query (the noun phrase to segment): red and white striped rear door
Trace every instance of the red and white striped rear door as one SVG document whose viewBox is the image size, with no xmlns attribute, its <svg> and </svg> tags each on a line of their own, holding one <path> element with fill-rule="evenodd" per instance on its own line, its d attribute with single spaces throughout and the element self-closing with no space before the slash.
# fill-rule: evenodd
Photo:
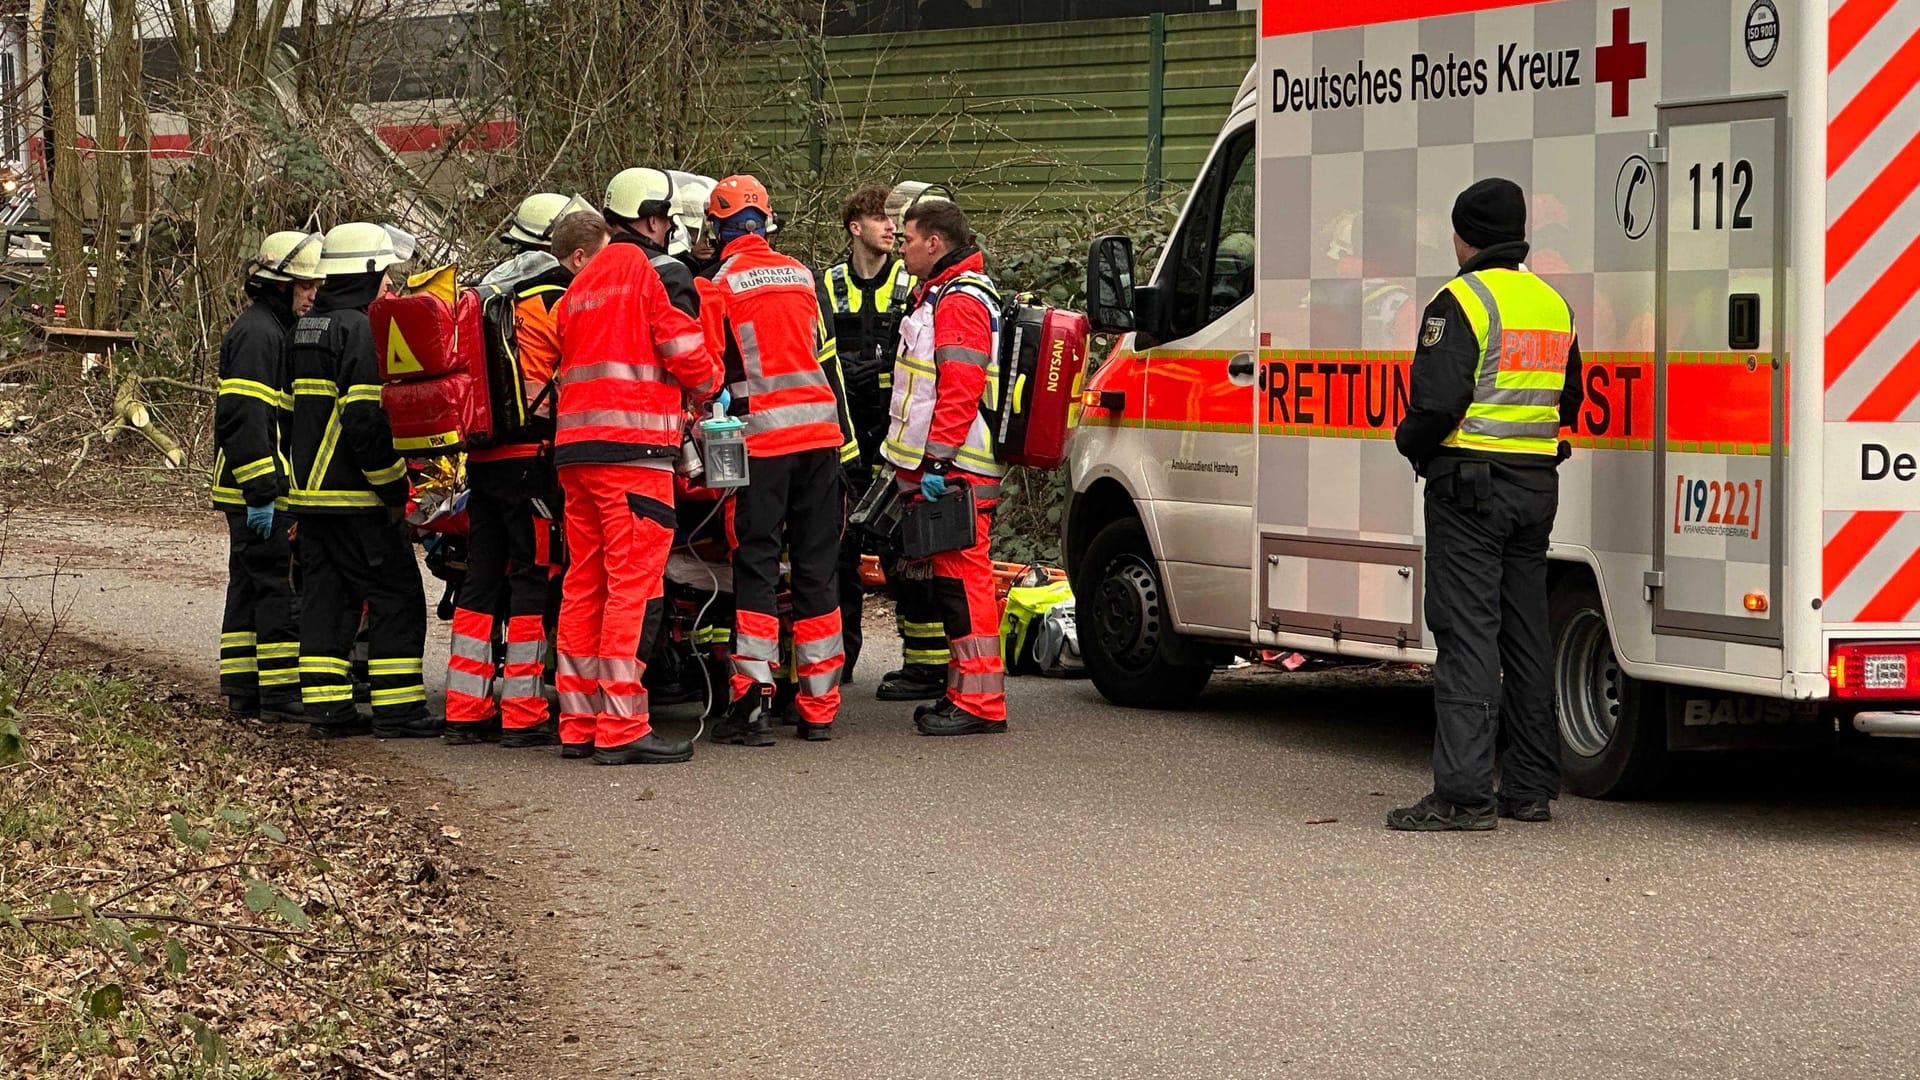
<svg viewBox="0 0 1920 1080">
<path fill-rule="evenodd" d="M 1876 624 L 1890 630 L 1920 623 L 1920 0 L 1838 0 L 1829 17 L 1827 169 L 1823 599 L 1822 613 L 1827 624 Z"/>
</svg>

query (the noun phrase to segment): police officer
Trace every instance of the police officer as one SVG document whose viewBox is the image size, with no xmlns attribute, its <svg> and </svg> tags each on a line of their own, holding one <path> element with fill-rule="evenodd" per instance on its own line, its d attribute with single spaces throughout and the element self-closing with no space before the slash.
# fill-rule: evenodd
<svg viewBox="0 0 1920 1080">
<path fill-rule="evenodd" d="M 250 301 L 221 342 L 215 420 L 216 456 L 211 496 L 214 507 L 227 513 L 230 543 L 229 578 L 220 644 L 220 685 L 233 715 L 285 722 L 301 719 L 297 601 L 291 583 L 290 515 L 285 512 L 289 478 L 285 435 L 293 403 L 286 354 L 287 331 L 312 304 L 320 279 L 321 237 L 298 231 L 282 231 L 266 237 L 257 256 L 248 262 L 244 289 Z"/>
<path fill-rule="evenodd" d="M 917 281 L 893 253 L 897 227 L 887 207 L 892 188 L 871 183 L 856 190 L 843 205 L 843 225 L 849 240 L 848 260 L 830 267 L 822 276 L 822 307 L 833 319 L 849 408 L 860 451 L 860 460 L 848 469 L 849 499 L 859 500 L 870 482 L 887 429 L 893 365 L 901 323 Z M 882 677 L 876 696 L 881 700 L 930 700 L 944 693 L 948 652 L 937 609 L 927 582 L 895 580 L 899 575 L 889 574 L 889 584 L 896 598 L 896 622 L 903 641 L 904 666 Z M 843 681 L 850 681 L 863 646 L 864 589 L 860 579 L 860 562 L 865 553 L 860 530 L 849 529 L 843 537 L 839 589 L 846 654 Z M 897 560 L 885 550 L 881 557 L 890 568 Z"/>
<path fill-rule="evenodd" d="M 1460 273 L 1426 306 L 1412 366 L 1410 408 L 1396 431 L 1396 446 L 1425 480 L 1426 617 L 1436 639 L 1434 789 L 1425 799 L 1387 814 L 1388 828 L 1413 831 L 1489 830 L 1500 816 L 1531 822 L 1549 821 L 1561 778 L 1548 662 L 1547 551 L 1557 507 L 1557 465 L 1571 452 L 1558 430 L 1572 423 L 1582 400 L 1581 362 L 1570 307 L 1560 295 L 1526 268 L 1526 202 L 1519 186 L 1497 177 L 1477 182 L 1457 197 L 1452 216 Z M 1495 791 L 1496 757 L 1501 787 Z"/>
<path fill-rule="evenodd" d="M 394 449 L 389 421 L 381 405 L 381 378 L 367 309 L 381 292 L 387 268 L 411 256 L 412 238 L 374 223 L 340 224 L 325 234 L 320 269 L 328 276 L 311 313 L 295 325 L 290 353 L 294 397 L 290 444 L 294 473 L 288 503 L 300 520 L 299 544 L 304 587 L 300 656 L 302 699 L 313 738 L 324 739 L 367 733 L 370 726 L 355 713 L 348 658 L 358 611 L 367 610 L 373 735 L 383 738 L 433 737 L 441 734 L 441 721 L 429 713 L 421 674 L 426 624 L 424 588 L 402 517 L 409 494 L 406 462 Z"/>
</svg>

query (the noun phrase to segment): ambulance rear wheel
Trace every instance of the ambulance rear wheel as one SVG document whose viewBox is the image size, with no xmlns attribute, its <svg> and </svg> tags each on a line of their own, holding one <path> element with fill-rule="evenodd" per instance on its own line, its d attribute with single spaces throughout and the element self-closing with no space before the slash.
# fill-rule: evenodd
<svg viewBox="0 0 1920 1080">
<path fill-rule="evenodd" d="M 1571 577 L 1557 584 L 1549 600 L 1549 620 L 1553 646 L 1552 669 L 1564 785 L 1570 793 L 1591 798 L 1632 798 L 1650 793 L 1661 780 L 1668 758 L 1662 688 L 1635 679 L 1622 670 L 1615 653 L 1601 600 L 1591 580 Z"/>
<path fill-rule="evenodd" d="M 1077 599 L 1081 651 L 1093 684 L 1106 699 L 1121 706 L 1166 709 L 1192 704 L 1212 675 L 1212 664 L 1196 662 L 1187 655 L 1196 652 L 1174 630 L 1159 571 L 1142 524 L 1128 518 L 1108 524 L 1094 538 L 1087 551 L 1083 581 L 1088 594 Z"/>
</svg>

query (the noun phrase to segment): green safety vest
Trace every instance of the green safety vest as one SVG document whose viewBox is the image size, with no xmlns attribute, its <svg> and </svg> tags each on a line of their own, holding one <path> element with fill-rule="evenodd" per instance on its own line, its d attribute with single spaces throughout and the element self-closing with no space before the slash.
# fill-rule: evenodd
<svg viewBox="0 0 1920 1080">
<path fill-rule="evenodd" d="M 1463 310 L 1480 346 L 1473 400 L 1459 426 L 1444 441 L 1444 446 L 1498 453 L 1554 456 L 1558 451 L 1559 405 L 1574 338 L 1571 312 L 1565 300 L 1539 277 L 1525 270 L 1487 269 L 1460 275 L 1444 286 Z"/>
</svg>

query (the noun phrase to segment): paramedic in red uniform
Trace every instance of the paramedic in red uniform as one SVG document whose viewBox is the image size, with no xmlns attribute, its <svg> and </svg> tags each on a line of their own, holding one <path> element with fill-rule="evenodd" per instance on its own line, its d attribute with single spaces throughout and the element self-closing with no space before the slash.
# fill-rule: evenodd
<svg viewBox="0 0 1920 1080">
<path fill-rule="evenodd" d="M 541 441 L 494 444 L 468 453 L 470 533 L 467 572 L 458 592 L 446 684 L 446 743 L 479 743 L 497 722 L 503 748 L 547 747 L 559 742 L 542 688 L 550 566 L 542 559 L 540 539 L 550 520 L 555 481 Z M 556 220 L 536 222 L 550 240 L 553 265 L 522 279 L 497 283 L 513 293 L 519 368 L 525 401 L 542 415 L 552 414 L 549 387 L 560 354 L 554 311 L 573 277 L 607 242 L 607 226 L 593 210 L 575 210 Z M 498 622 L 505 623 L 504 662 L 495 681 L 494 644 Z"/>
<path fill-rule="evenodd" d="M 708 201 L 721 258 L 702 317 L 720 329 L 731 414 L 745 421 L 750 483 L 729 503 L 736 605 L 730 711 L 713 733 L 717 741 L 771 746 L 775 669 L 779 661 L 780 626 L 777 599 L 783 552 L 789 563 L 799 736 L 810 741 L 828 740 L 839 706 L 844 653 L 836 576 L 845 507 L 841 463 L 859 456 L 839 381 L 837 359 L 810 270 L 796 260 L 772 250 L 765 234 L 771 215 L 766 189 L 752 176 L 733 176 L 719 182 Z"/>
<path fill-rule="evenodd" d="M 906 211 L 901 255 L 908 271 L 921 281 L 902 333 L 893 379 L 891 423 L 881 454 L 895 467 L 902 489 L 935 500 L 956 482 L 971 485 L 978 514 L 972 546 L 931 556 L 931 575 L 952 651 L 945 697 L 916 709 L 916 728 L 924 735 L 960 735 L 1003 732 L 1007 726 L 997 604 L 989 550 L 991 525 L 1004 466 L 999 463 L 983 406 L 997 397 L 1000 301 L 961 207 L 948 200 L 922 200 Z"/>
<path fill-rule="evenodd" d="M 565 578 L 556 645 L 562 755 L 609 765 L 686 762 L 694 753 L 690 742 L 666 740 L 651 730 L 642 659 L 660 625 L 665 571 L 675 527 L 672 462 L 680 446 L 687 405 L 703 406 L 720 392 L 720 370 L 696 321 L 674 306 L 636 233 L 623 229 L 573 280 L 556 310 L 560 352 L 554 457 L 564 495 L 565 537 L 571 561 Z"/>
<path fill-rule="evenodd" d="M 1412 366 L 1410 404 L 1394 440 L 1425 482 L 1426 612 L 1437 649 L 1434 677 L 1436 724 L 1433 792 L 1416 804 L 1389 812 L 1387 827 L 1407 831 L 1488 830 L 1499 817 L 1545 823 L 1560 786 L 1560 749 L 1551 690 L 1547 553 L 1558 501 L 1557 466 L 1571 451 L 1558 432 L 1573 423 L 1582 403 L 1581 361 L 1568 302 L 1527 268 L 1526 206 L 1522 190 L 1509 179 L 1481 180 L 1459 195 L 1452 213 L 1459 272 L 1427 306 Z"/>
</svg>

